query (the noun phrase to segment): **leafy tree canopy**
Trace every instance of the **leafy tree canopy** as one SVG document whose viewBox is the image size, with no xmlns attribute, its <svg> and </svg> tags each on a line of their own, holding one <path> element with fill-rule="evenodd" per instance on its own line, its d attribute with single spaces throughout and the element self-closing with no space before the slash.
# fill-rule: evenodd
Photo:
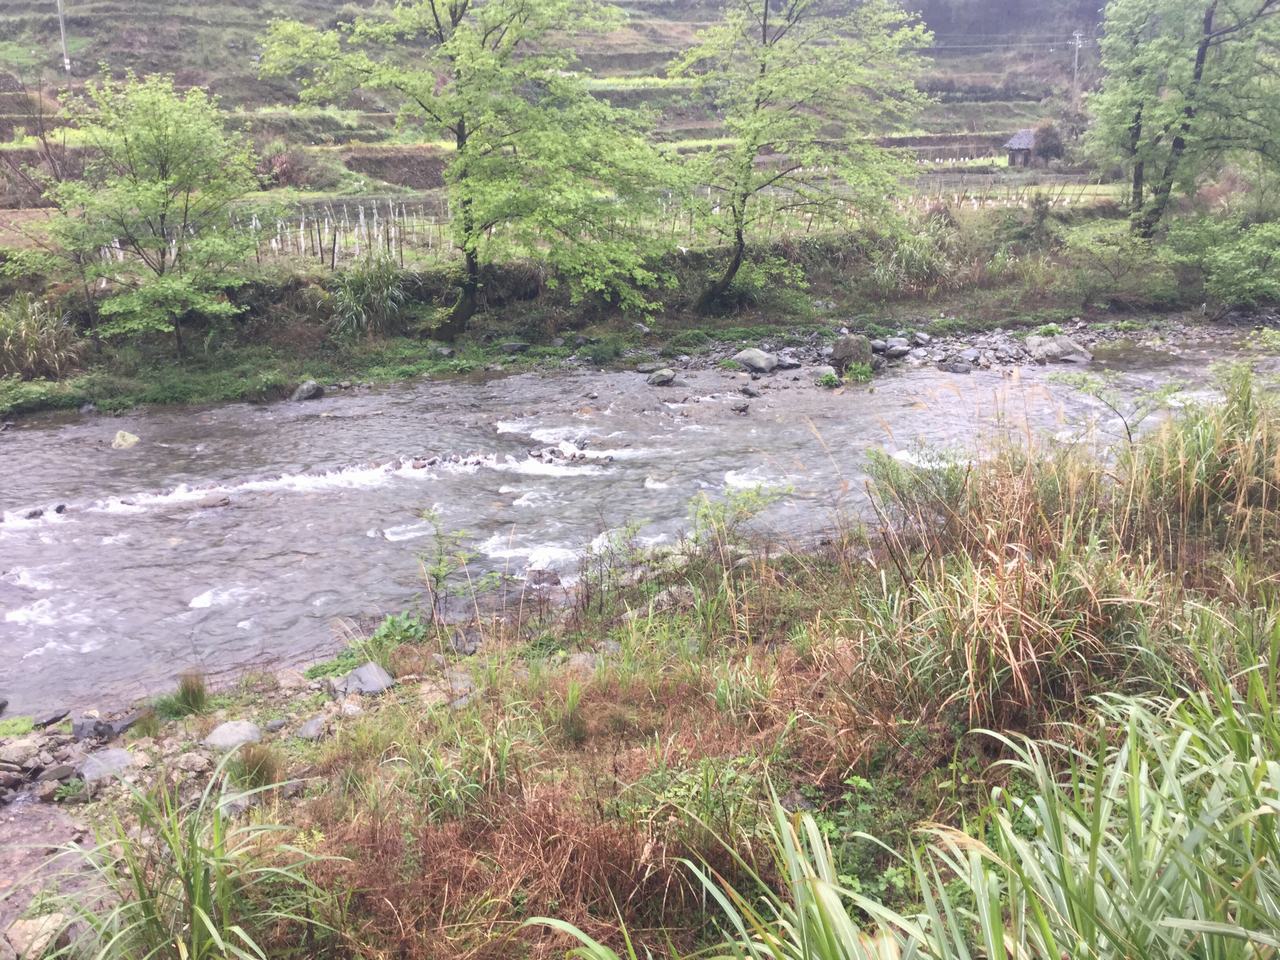
<svg viewBox="0 0 1280 960">
<path fill-rule="evenodd" d="M 616 28 L 621 22 L 618 10 L 594 0 L 407 0 L 382 6 L 328 31 L 293 22 L 273 23 L 265 46 L 264 73 L 299 77 L 307 100 L 335 100 L 358 88 L 392 95 L 402 104 L 404 121 L 419 124 L 430 137 L 445 138 L 450 148 L 446 169 L 452 231 L 464 262 L 460 296 L 444 332 L 458 333 L 478 306 L 483 264 L 499 256 L 535 255 L 549 263 L 554 277 L 567 279 L 575 296 L 601 292 L 630 307 L 645 303 L 639 291 L 656 279 L 645 266 L 637 229 L 655 201 L 656 177 L 665 166 L 641 129 L 639 117 L 592 98 L 582 72 L 575 70 L 570 41 Z"/>
<path fill-rule="evenodd" d="M 107 280 L 112 291 L 102 306 L 104 336 L 173 331 L 179 353 L 183 352 L 181 323 L 184 315 L 229 316 L 236 311 L 223 294 L 236 268 L 253 247 L 250 236 L 230 229 L 230 206 L 255 186 L 253 153 L 242 138 L 226 132 L 216 101 L 200 89 L 177 92 L 170 77 L 154 76 L 141 80 L 131 77 L 88 84 L 83 94 L 64 101 L 67 115 L 91 149 L 83 180 L 65 180 L 49 186 L 59 210 L 52 229 L 62 247 L 82 257 L 94 279 Z"/>
<path fill-rule="evenodd" d="M 726 293 L 742 263 L 747 232 L 754 221 L 767 212 L 758 200 L 767 193 L 784 212 L 823 213 L 842 205 L 860 211 L 879 210 L 898 187 L 904 170 L 901 158 L 875 140 L 911 120 L 925 101 L 916 84 L 923 62 L 915 51 L 929 43 L 927 30 L 892 0 L 870 0 L 852 5 L 834 0 L 735 0 L 720 24 L 706 31 L 676 65 L 675 73 L 693 78 L 724 119 L 732 144 L 726 149 L 707 152 L 690 159 L 692 182 L 709 188 L 703 208 L 711 225 L 731 244 L 732 256 L 724 273 L 702 297 L 708 307 Z"/>
<path fill-rule="evenodd" d="M 1104 157 L 1123 163 L 1129 169 L 1135 230 L 1149 237 L 1164 219 L 1175 191 L 1192 193 L 1202 178 L 1233 156 L 1254 155 L 1280 166 L 1280 0 L 1114 0 L 1106 7 L 1105 34 L 1101 47 L 1105 75 L 1101 91 L 1089 100 L 1096 120 L 1092 135 L 1095 148 Z"/>
</svg>

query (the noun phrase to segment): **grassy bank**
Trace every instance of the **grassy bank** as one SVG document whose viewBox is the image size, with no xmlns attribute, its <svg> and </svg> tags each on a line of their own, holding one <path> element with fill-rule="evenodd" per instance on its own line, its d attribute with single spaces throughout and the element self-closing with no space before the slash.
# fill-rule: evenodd
<svg viewBox="0 0 1280 960">
<path fill-rule="evenodd" d="M 212 702 L 190 691 L 164 701 L 129 734 L 128 748 L 152 759 L 137 795 L 110 788 L 88 810 L 126 818 L 107 830 L 97 868 L 118 890 L 126 912 L 94 934 L 109 956 L 136 956 L 194 938 L 187 872 L 214 863 L 229 892 L 208 914 L 222 936 L 239 924 L 266 957 L 562 957 L 575 935 L 531 919 L 552 916 L 625 955 L 679 957 L 719 944 L 708 956 L 812 958 L 915 955 L 997 957 L 1267 955 L 1276 891 L 1276 722 L 1280 613 L 1274 588 L 1280 561 L 1280 413 L 1244 369 L 1225 373 L 1226 401 L 1188 411 L 1102 462 L 1089 449 L 1004 448 L 976 463 L 942 460 L 927 470 L 884 460 L 875 467 L 875 522 L 835 525 L 822 547 L 794 552 L 752 536 L 751 521 L 769 497 L 753 492 L 696 504 L 688 537 L 666 553 L 639 552 L 622 536 L 587 558 L 567 609 L 528 593 L 499 616 L 446 628 L 425 610 L 392 619 L 299 687 L 260 677 Z M 220 720 L 284 721 L 280 732 L 233 755 L 209 777 L 215 757 L 198 742 Z M 399 679 L 383 696 L 331 702 L 319 679 L 371 660 Z M 215 791 L 257 790 L 245 814 L 190 802 L 207 781 Z M 121 858 L 145 851 L 129 825 L 140 815 L 148 857 L 141 872 Z M 328 734 L 314 742 L 293 735 L 314 714 Z M 467 582 L 461 561 L 449 562 L 436 584 Z M 456 654 L 455 629 L 480 642 L 475 656 Z M 146 911 L 157 924 L 125 930 L 130 911 Z M 36 909 L 83 912 L 54 897 Z"/>
<path fill-rule="evenodd" d="M 403 268 L 381 261 L 350 265 L 335 273 L 294 263 L 253 268 L 229 294 L 239 308 L 235 319 L 209 323 L 196 316 L 183 320 L 189 355 L 179 362 L 169 338 L 138 338 L 93 347 L 88 340 L 90 319 L 75 288 L 51 284 L 36 271 L 17 285 L 45 293 L 46 300 L 14 298 L 0 314 L 0 415 L 94 403 L 109 412 L 141 404 L 277 400 L 309 377 L 325 384 L 370 382 L 560 365 L 570 357 L 597 367 L 781 341 L 815 333 L 831 338 L 843 327 L 878 337 L 913 329 L 939 336 L 998 328 L 1031 330 L 1080 318 L 1102 325 L 1123 325 L 1139 332 L 1160 318 L 1205 307 L 1208 274 L 1176 259 L 1171 248 L 1131 243 L 1125 222 L 1108 209 L 1068 210 L 1033 205 L 1030 209 L 935 211 L 902 230 L 876 235 L 829 234 L 792 238 L 754 249 L 719 315 L 696 313 L 695 300 L 719 261 L 714 251 L 687 251 L 654 265 L 664 284 L 652 291 L 652 311 L 628 314 L 593 299 L 574 302 L 532 263 L 511 263 L 491 271 L 485 283 L 485 308 L 462 339 L 444 351 L 431 335 L 456 292 L 447 267 Z"/>
</svg>

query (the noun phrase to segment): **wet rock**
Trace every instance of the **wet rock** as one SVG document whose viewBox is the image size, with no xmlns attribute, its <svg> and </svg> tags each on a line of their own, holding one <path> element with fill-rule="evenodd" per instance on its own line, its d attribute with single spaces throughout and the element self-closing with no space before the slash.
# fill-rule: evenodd
<svg viewBox="0 0 1280 960">
<path fill-rule="evenodd" d="M 326 734 L 326 719 L 324 715 L 317 715 L 304 723 L 298 730 L 296 736 L 300 739 L 312 741 L 316 741 L 322 739 Z"/>
<path fill-rule="evenodd" d="M 635 369 L 637 373 L 646 374 L 651 374 L 655 373 L 662 368 L 661 364 L 654 362 L 644 362 L 636 365 Z"/>
<path fill-rule="evenodd" d="M 15 920 L 6 931 L 7 940 L 18 960 L 39 960 L 52 950 L 65 946 L 68 941 L 68 920 L 62 913 L 51 913 L 31 918 Z"/>
<path fill-rule="evenodd" d="M 741 351 L 733 356 L 733 360 L 747 370 L 757 373 L 770 373 L 778 366 L 777 356 L 755 348 L 750 348 Z"/>
<path fill-rule="evenodd" d="M 828 377 L 838 377 L 838 373 L 834 367 L 829 365 L 815 366 L 810 371 L 810 375 L 815 382 L 822 380 Z"/>
<path fill-rule="evenodd" d="M 119 430 L 116 434 L 111 444 L 112 448 L 118 450 L 124 450 L 129 449 L 137 445 L 141 441 L 138 436 L 123 430 Z"/>
<path fill-rule="evenodd" d="M 264 731 L 268 733 L 277 733 L 285 727 L 287 721 L 282 718 L 278 718 L 270 721 L 264 725 Z"/>
<path fill-rule="evenodd" d="M 927 362 L 930 358 L 930 354 L 928 350 L 924 348 L 912 348 L 909 353 L 909 357 L 913 362 L 920 363 Z"/>
<path fill-rule="evenodd" d="M 899 359 L 906 356 L 911 353 L 912 349 L 906 338 L 896 337 L 891 338 L 886 341 L 885 355 L 891 359 Z"/>
<path fill-rule="evenodd" d="M 854 365 L 870 365 L 873 353 L 870 340 L 866 337 L 861 335 L 848 335 L 842 337 L 834 344 L 831 356 L 832 364 L 837 370 L 842 372 L 847 370 Z"/>
<path fill-rule="evenodd" d="M 777 370 L 793 370 L 802 368 L 802 362 L 792 354 L 786 353 L 779 353 L 776 358 L 777 360 Z"/>
<path fill-rule="evenodd" d="M 530 348 L 530 343 L 519 341 L 511 341 L 501 344 L 500 349 L 505 353 L 511 355 L 521 354 L 527 352 Z"/>
<path fill-rule="evenodd" d="M 1051 336 L 1027 336 L 1025 346 L 1032 359 L 1040 363 L 1086 363 L 1092 360 L 1092 354 L 1069 337 L 1063 334 Z"/>
<path fill-rule="evenodd" d="M 223 495 L 211 495 L 196 502 L 196 507 L 202 509 L 214 509 L 229 506 L 231 502 L 230 497 Z"/>
<path fill-rule="evenodd" d="M 0 715 L 3 715 L 7 709 L 9 701 L 5 698 L 0 697 Z"/>
<path fill-rule="evenodd" d="M 759 398 L 763 395 L 756 388 L 750 385 L 744 385 L 739 388 L 739 393 L 749 398 Z"/>
<path fill-rule="evenodd" d="M 981 357 L 980 351 L 975 348 L 969 348 L 961 351 L 959 355 L 960 359 L 968 363 L 973 364 L 978 363 Z"/>
<path fill-rule="evenodd" d="M 734 403 L 730 408 L 732 412 L 741 415 L 745 415 L 749 413 L 750 408 L 750 404 L 746 402 Z"/>
<path fill-rule="evenodd" d="M 870 340 L 870 346 L 874 354 L 883 354 L 887 348 L 887 342 L 881 339 Z"/>
<path fill-rule="evenodd" d="M 205 746 L 211 749 L 227 752 L 234 750 L 247 743 L 258 742 L 262 739 L 262 731 L 255 723 L 245 720 L 231 720 L 223 723 L 214 729 L 203 741 Z"/>
<path fill-rule="evenodd" d="M 324 393 L 323 387 L 314 380 L 308 379 L 302 383 L 295 389 L 290 398 L 294 402 L 301 402 L 321 398 Z"/>
<path fill-rule="evenodd" d="M 673 384 L 676 378 L 676 374 L 674 370 L 670 368 L 662 368 L 649 375 L 647 379 L 648 384 L 656 386 L 667 386 Z"/>
<path fill-rule="evenodd" d="M 952 359 L 939 362 L 937 366 L 940 371 L 956 374 L 970 374 L 973 368 L 971 364 L 961 359 Z"/>
<path fill-rule="evenodd" d="M 915 332 L 911 338 L 913 345 L 921 347 L 927 347 L 932 343 L 933 339 L 929 334 L 922 332 Z"/>
<path fill-rule="evenodd" d="M 38 729 L 43 729 L 58 723 L 69 715 L 69 711 L 65 709 L 55 709 L 36 715 L 33 719 L 33 726 Z"/>
<path fill-rule="evenodd" d="M 556 571 L 548 569 L 531 569 L 526 571 L 525 578 L 526 583 L 531 589 L 540 590 L 550 589 L 561 585 L 561 578 Z"/>
<path fill-rule="evenodd" d="M 335 697 L 344 697 L 349 694 L 376 695 L 384 692 L 393 686 L 395 681 L 387 671 L 376 663 L 370 662 L 352 671 L 340 680 L 331 680 L 331 688 Z"/>
<path fill-rule="evenodd" d="M 92 753 L 80 766 L 80 776 L 86 783 L 91 785 L 121 776 L 125 770 L 134 765 L 134 758 L 130 752 L 119 748 L 109 748 Z"/>
<path fill-rule="evenodd" d="M 41 518 L 44 514 L 44 510 L 42 508 L 39 508 L 28 511 L 25 515 L 25 519 L 32 520 Z"/>
</svg>

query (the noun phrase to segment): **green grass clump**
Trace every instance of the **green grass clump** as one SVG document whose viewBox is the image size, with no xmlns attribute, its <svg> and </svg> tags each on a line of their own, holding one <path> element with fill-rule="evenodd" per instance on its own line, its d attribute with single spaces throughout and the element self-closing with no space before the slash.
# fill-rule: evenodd
<svg viewBox="0 0 1280 960">
<path fill-rule="evenodd" d="M 153 705 L 154 713 L 161 718 L 170 720 L 203 713 L 208 709 L 210 699 L 205 679 L 201 674 L 191 672 L 181 675 L 177 692 L 157 698 Z"/>
<path fill-rule="evenodd" d="M 0 737 L 16 737 L 25 735 L 33 731 L 34 725 L 31 717 L 23 716 L 15 716 L 0 720 Z"/>
<path fill-rule="evenodd" d="M 14 376 L 24 380 L 61 377 L 78 364 L 82 354 L 81 345 L 71 324 L 48 304 L 27 295 L 20 295 L 0 305 L 0 378 Z"/>
</svg>

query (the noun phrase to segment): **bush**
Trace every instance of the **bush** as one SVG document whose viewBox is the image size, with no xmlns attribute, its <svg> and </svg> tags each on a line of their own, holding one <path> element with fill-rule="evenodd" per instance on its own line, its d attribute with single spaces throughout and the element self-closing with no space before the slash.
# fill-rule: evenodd
<svg viewBox="0 0 1280 960">
<path fill-rule="evenodd" d="M 207 709 L 209 700 L 207 688 L 204 677 L 197 673 L 192 672 L 181 675 L 177 692 L 157 698 L 154 707 L 155 713 L 166 719 L 176 719 L 186 716 L 200 714 Z"/>
<path fill-rule="evenodd" d="M 1280 302 L 1280 221 L 1246 224 L 1239 219 L 1203 217 L 1178 223 L 1171 229 L 1169 243 L 1174 262 L 1195 271 L 1209 300 L 1226 309 L 1236 307 L 1252 308 Z"/>
<path fill-rule="evenodd" d="M 404 306 L 407 299 L 403 273 L 389 257 L 374 256 L 340 271 L 332 281 L 329 299 L 332 311 L 333 328 L 341 335 L 370 337 L 392 335 L 400 331 Z"/>
<path fill-rule="evenodd" d="M 19 295 L 0 307 L 0 377 L 16 376 L 23 380 L 61 377 L 77 365 L 81 357 L 82 349 L 74 330 L 65 316 L 58 314 L 46 303 L 27 295 Z"/>
</svg>

